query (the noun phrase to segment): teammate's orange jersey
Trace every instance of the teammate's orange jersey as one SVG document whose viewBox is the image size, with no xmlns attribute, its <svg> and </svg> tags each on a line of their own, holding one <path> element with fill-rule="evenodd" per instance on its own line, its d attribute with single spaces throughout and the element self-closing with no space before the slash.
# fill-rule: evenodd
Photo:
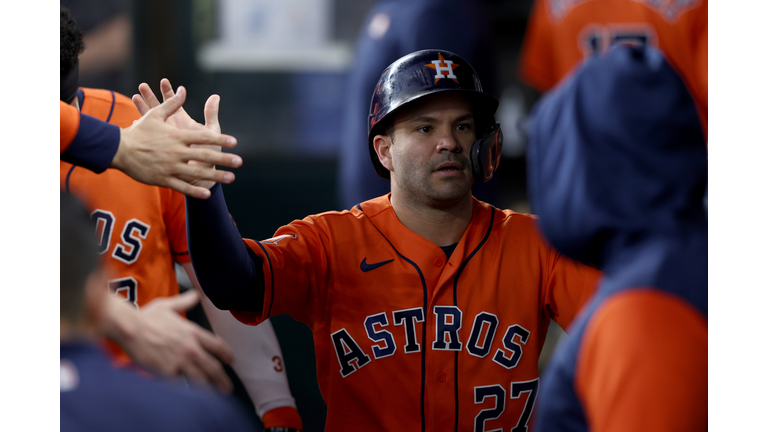
<svg viewBox="0 0 768 432">
<path fill-rule="evenodd" d="M 60 100 L 60 153 L 63 153 L 67 149 L 74 139 L 78 130 L 80 119 L 79 113 L 75 107 Z"/>
<path fill-rule="evenodd" d="M 706 317 L 684 299 L 661 290 L 647 289 L 632 289 L 612 296 L 597 309 L 585 329 L 576 368 L 574 385 L 583 405 L 591 430 L 596 432 L 621 431 L 701 431 L 707 429 L 707 384 L 708 329 Z M 650 346 L 654 355 L 647 353 Z"/>
<path fill-rule="evenodd" d="M 253 325 L 276 314 L 288 314 L 308 325 L 313 331 L 320 388 L 328 407 L 326 430 L 338 431 L 489 430 L 527 425 L 538 390 L 538 360 L 551 318 L 566 328 L 595 287 L 600 272 L 561 256 L 542 241 L 531 216 L 500 210 L 474 199 L 472 221 L 449 259 L 440 247 L 404 227 L 385 195 L 344 212 L 331 212 L 308 217 L 278 229 L 274 238 L 259 242 L 246 239 L 246 243 L 263 261 L 266 293 L 262 313 L 232 311 L 239 320 Z"/>
<path fill-rule="evenodd" d="M 108 287 L 138 307 L 160 296 L 171 296 L 179 293 L 174 268 L 174 260 L 181 263 L 190 261 L 186 239 L 186 221 L 184 195 L 169 189 L 141 184 L 116 169 L 109 169 L 98 175 L 84 168 L 61 161 L 60 166 L 60 187 L 82 199 L 91 212 L 91 219 L 96 223 L 96 240 L 99 246 L 99 250 L 113 275 Z M 140 115 L 130 99 L 113 91 L 94 89 L 83 89 L 84 96 L 81 112 L 122 127 L 130 126 Z"/>
<path fill-rule="evenodd" d="M 120 143 L 121 131 L 120 127 L 89 115 L 78 111 L 75 107 L 60 101 L 60 159 L 89 169 L 99 174 L 109 168 L 116 154 Z"/>
<path fill-rule="evenodd" d="M 653 45 L 659 48 L 683 78 L 699 109 L 703 127 L 706 135 L 708 116 L 708 0 L 681 1 L 618 0 L 537 0 L 531 12 L 521 55 L 520 75 L 522 79 L 542 93 L 551 88 L 585 57 L 604 52 L 615 43 L 624 42 Z"/>
</svg>

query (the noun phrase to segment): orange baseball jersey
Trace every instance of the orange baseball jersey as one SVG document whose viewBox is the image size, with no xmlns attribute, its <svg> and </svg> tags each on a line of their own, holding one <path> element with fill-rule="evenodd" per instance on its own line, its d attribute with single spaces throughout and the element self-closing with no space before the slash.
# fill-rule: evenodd
<svg viewBox="0 0 768 432">
<path fill-rule="evenodd" d="M 623 42 L 652 45 L 661 49 L 671 64 L 683 78 L 697 105 L 704 130 L 706 135 L 708 112 L 708 0 L 667 0 L 663 1 L 635 0 L 537 0 L 531 12 L 521 54 L 520 73 L 522 79 L 540 92 L 546 92 L 551 88 L 584 58 L 607 51 L 614 44 Z"/>
<path fill-rule="evenodd" d="M 119 146 L 121 132 L 119 126 L 78 111 L 75 107 L 60 100 L 60 159 L 72 163 L 82 166 L 98 173 L 102 172 L 110 166 Z"/>
<path fill-rule="evenodd" d="M 245 240 L 250 249 L 263 260 L 265 295 L 262 312 L 231 311 L 242 322 L 254 325 L 276 314 L 287 314 L 307 324 L 313 331 L 320 388 L 328 407 L 326 430 L 338 431 L 406 431 L 489 430 L 526 427 L 538 395 L 538 360 L 551 318 L 566 328 L 594 289 L 600 272 L 561 256 L 541 240 L 531 216 L 502 211 L 475 199 L 471 223 L 448 260 L 440 247 L 407 229 L 398 219 L 386 195 L 360 204 L 350 211 L 330 212 L 308 217 L 280 228 L 272 239 L 259 242 Z"/>
<path fill-rule="evenodd" d="M 685 299 L 661 290 L 651 289 L 632 289 L 613 296 L 602 303 L 593 315 L 584 332 L 576 366 L 574 384 L 576 392 L 580 397 L 591 431 L 599 432 L 620 431 L 702 431 L 707 429 L 707 403 L 708 331 L 707 318 Z M 654 355 L 646 354 L 649 347 L 653 349 Z"/>
<path fill-rule="evenodd" d="M 108 169 L 100 175 L 84 168 L 60 161 L 60 185 L 62 189 L 79 197 L 85 202 L 91 212 L 91 219 L 96 225 L 96 239 L 101 253 L 113 274 L 109 284 L 110 290 L 119 294 L 138 307 L 157 297 L 176 295 L 179 291 L 174 269 L 174 260 L 181 263 L 190 261 L 187 246 L 185 205 L 183 195 L 170 189 L 142 184 L 115 169 Z M 82 89 L 81 112 L 124 128 L 141 116 L 130 99 L 111 90 Z"/>
<path fill-rule="evenodd" d="M 80 120 L 80 116 L 77 109 L 73 106 L 61 101 L 60 102 L 60 154 L 67 150 L 67 149 L 74 139 L 78 131 Z"/>
</svg>

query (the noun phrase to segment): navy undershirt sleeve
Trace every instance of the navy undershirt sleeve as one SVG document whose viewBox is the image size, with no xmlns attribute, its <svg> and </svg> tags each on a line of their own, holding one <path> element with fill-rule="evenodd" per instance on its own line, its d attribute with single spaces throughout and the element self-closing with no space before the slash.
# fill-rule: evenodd
<svg viewBox="0 0 768 432">
<path fill-rule="evenodd" d="M 81 113 L 79 127 L 76 135 L 68 147 L 60 156 L 61 160 L 84 167 L 96 173 L 100 173 L 109 168 L 116 153 L 120 142 L 120 127 L 110 124 L 88 115 Z"/>
<path fill-rule="evenodd" d="M 261 258 L 254 254 L 245 244 L 228 211 L 220 184 L 216 184 L 211 190 L 211 196 L 207 199 L 186 198 L 187 232 L 188 245 L 192 263 L 197 277 L 204 292 L 216 307 L 223 310 L 261 311 L 263 306 L 264 292 L 264 277 Z"/>
</svg>

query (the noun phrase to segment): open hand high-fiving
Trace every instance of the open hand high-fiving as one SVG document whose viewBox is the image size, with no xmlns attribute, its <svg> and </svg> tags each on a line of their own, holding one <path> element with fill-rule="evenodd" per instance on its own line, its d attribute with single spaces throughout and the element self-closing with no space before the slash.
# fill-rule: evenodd
<svg viewBox="0 0 768 432">
<path fill-rule="evenodd" d="M 181 130 L 194 131 L 203 131 L 207 130 L 219 134 L 221 130 L 218 119 L 220 97 L 214 94 L 209 97 L 204 108 L 205 125 L 198 123 L 180 106 L 164 120 L 167 124 Z M 215 171 L 216 158 L 212 157 L 206 158 L 190 158 L 187 163 L 189 167 L 188 172 L 181 173 L 177 176 L 179 180 L 188 183 L 189 187 L 209 189 L 217 182 L 229 183 L 235 178 L 233 173 L 219 171 L 213 176 L 197 175 L 206 171 Z M 186 91 L 180 86 L 175 94 L 169 80 L 164 78 L 160 83 L 160 89 L 163 99 L 162 104 L 146 82 L 139 85 L 139 94 L 133 95 L 132 100 L 139 111 L 143 116 L 160 106 L 164 105 L 179 93 Z M 202 143 L 191 144 L 189 149 L 194 149 L 202 154 L 219 154 L 218 159 L 227 154 L 221 153 L 222 146 L 206 142 Z M 226 155 L 238 159 L 236 155 Z M 198 196 L 203 198 L 208 196 Z"/>
</svg>

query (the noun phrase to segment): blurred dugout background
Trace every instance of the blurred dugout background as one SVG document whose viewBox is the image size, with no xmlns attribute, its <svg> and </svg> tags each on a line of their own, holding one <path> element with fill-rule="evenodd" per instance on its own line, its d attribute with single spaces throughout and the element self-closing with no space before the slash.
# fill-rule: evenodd
<svg viewBox="0 0 768 432">
<path fill-rule="evenodd" d="M 223 131 L 238 138 L 236 153 L 244 158 L 244 166 L 236 171 L 236 182 L 223 187 L 230 210 L 245 238 L 268 239 L 279 226 L 308 215 L 330 210 L 342 210 L 337 197 L 337 167 L 342 109 L 348 72 L 355 67 L 354 47 L 374 0 L 132 0 L 60 1 L 68 8 L 86 34 L 86 49 L 80 60 L 81 86 L 113 89 L 131 97 L 140 82 L 147 82 L 158 93 L 160 78 L 167 77 L 174 86 L 183 85 L 189 90 L 185 109 L 200 122 L 204 103 L 211 93 L 221 94 L 220 120 Z M 496 119 L 502 121 L 505 137 L 505 154 L 500 170 L 497 206 L 529 213 L 525 189 L 524 139 L 516 127 L 538 95 L 520 82 L 516 74 L 519 52 L 533 0 L 478 0 L 490 22 L 499 80 L 496 97 L 503 102 Z M 307 432 L 323 430 L 326 410 L 317 387 L 311 330 L 287 316 L 271 318 L 284 352 L 289 381 Z"/>
</svg>

